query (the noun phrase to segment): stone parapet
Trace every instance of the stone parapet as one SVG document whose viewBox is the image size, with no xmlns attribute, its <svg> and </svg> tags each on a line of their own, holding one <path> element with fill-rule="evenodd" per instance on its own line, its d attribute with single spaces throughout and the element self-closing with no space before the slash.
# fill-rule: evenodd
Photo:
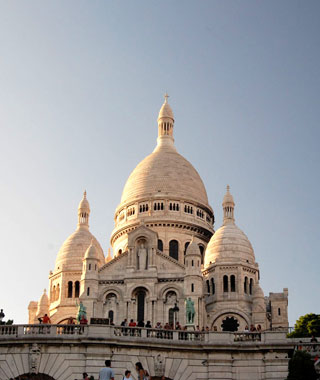
<svg viewBox="0 0 320 380">
<path fill-rule="evenodd" d="M 50 375 L 55 380 L 79 379 L 84 371 L 96 378 L 106 359 L 110 359 L 116 375 L 115 379 L 120 379 L 126 369 L 133 371 L 135 362 L 140 361 L 152 376 L 162 373 L 169 379 L 226 379 L 245 378 L 249 380 L 256 380 L 259 373 L 264 373 L 266 379 L 284 379 L 287 372 L 288 352 L 293 350 L 294 342 L 286 337 L 285 333 L 268 331 L 260 333 L 205 332 L 178 330 L 165 330 L 103 325 L 24 325 L 0 326 L 0 379 L 14 378 L 30 372 L 30 362 L 39 373 Z"/>
</svg>

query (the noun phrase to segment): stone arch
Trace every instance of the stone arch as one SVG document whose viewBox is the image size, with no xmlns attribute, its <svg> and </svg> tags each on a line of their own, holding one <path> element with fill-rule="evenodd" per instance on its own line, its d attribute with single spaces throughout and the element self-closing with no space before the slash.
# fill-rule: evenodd
<svg viewBox="0 0 320 380">
<path fill-rule="evenodd" d="M 103 288 L 103 289 L 100 293 L 98 300 L 98 301 L 103 302 L 104 302 L 108 294 L 113 293 L 115 293 L 119 301 L 123 301 L 123 294 L 122 290 L 118 287 L 113 285 L 113 286 Z"/>
<path fill-rule="evenodd" d="M 147 284 L 134 284 L 129 288 L 128 293 L 129 294 L 130 294 L 131 299 L 135 297 L 135 292 L 139 289 L 145 288 L 147 294 L 147 298 L 149 298 L 153 293 L 149 285 Z"/>
<path fill-rule="evenodd" d="M 212 317 L 210 319 L 213 321 L 210 323 L 212 328 L 216 325 L 217 321 L 222 317 L 230 315 L 236 315 L 240 317 L 245 323 L 248 326 L 250 326 L 250 319 L 248 315 L 241 311 L 236 309 L 231 309 L 227 311 L 221 311 L 214 313 Z"/>
<path fill-rule="evenodd" d="M 166 295 L 169 291 L 173 291 L 177 293 L 178 300 L 182 298 L 182 289 L 180 288 L 176 285 L 171 284 L 171 285 L 165 287 L 160 291 L 159 298 L 165 301 L 166 297 Z"/>
</svg>

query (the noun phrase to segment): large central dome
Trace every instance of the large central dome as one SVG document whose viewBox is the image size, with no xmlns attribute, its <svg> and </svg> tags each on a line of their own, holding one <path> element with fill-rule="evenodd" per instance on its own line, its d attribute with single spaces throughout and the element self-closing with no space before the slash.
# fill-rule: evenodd
<svg viewBox="0 0 320 380">
<path fill-rule="evenodd" d="M 165 101 L 160 110 L 158 118 L 158 132 L 157 145 L 153 152 L 140 162 L 129 176 L 123 191 L 120 203 L 115 212 L 115 228 L 112 233 L 111 243 L 116 255 L 127 250 L 127 233 L 138 227 L 142 223 L 157 232 L 163 252 L 167 251 L 171 240 L 179 241 L 180 246 L 179 251 L 181 255 L 180 260 L 184 262 L 183 253 L 185 244 L 189 241 L 183 232 L 189 231 L 193 234 L 198 234 L 198 238 L 203 242 L 203 249 L 213 233 L 214 214 L 209 204 L 205 187 L 198 173 L 188 160 L 178 153 L 174 145 L 173 131 L 174 125 L 174 116 L 166 97 Z"/>
<path fill-rule="evenodd" d="M 208 200 L 206 190 L 202 181 L 198 173 L 192 165 L 182 156 L 177 152 L 174 143 L 173 132 L 174 116 L 171 108 L 167 101 L 168 96 L 166 94 L 165 101 L 160 110 L 158 118 L 158 135 L 157 146 L 153 152 L 138 164 L 129 177 L 124 188 L 121 199 L 121 204 L 128 203 L 144 198 L 157 197 L 170 197 L 176 199 L 187 199 L 208 206 Z"/>
<path fill-rule="evenodd" d="M 138 199 L 149 198 L 154 196 L 171 197 L 175 199 L 186 199 L 208 205 L 208 200 L 206 190 L 202 181 L 198 173 L 190 163 L 182 156 L 177 152 L 173 145 L 159 144 L 155 151 L 140 162 L 130 175 L 127 181 L 122 194 L 121 203 L 126 203 L 134 201 Z"/>
</svg>

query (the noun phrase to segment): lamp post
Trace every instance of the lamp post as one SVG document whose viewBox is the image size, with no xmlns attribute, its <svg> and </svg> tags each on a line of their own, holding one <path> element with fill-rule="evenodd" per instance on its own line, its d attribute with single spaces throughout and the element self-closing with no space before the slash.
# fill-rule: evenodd
<svg viewBox="0 0 320 380">
<path fill-rule="evenodd" d="M 175 330 L 177 319 L 177 314 L 179 311 L 179 306 L 178 308 L 177 303 L 175 303 L 175 305 L 173 309 L 171 310 L 173 310 L 174 320 L 174 328 Z"/>
</svg>

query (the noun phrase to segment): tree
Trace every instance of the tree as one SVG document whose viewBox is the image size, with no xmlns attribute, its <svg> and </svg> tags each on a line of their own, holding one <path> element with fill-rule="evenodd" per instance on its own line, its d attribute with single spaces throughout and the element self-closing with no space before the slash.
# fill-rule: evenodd
<svg viewBox="0 0 320 380">
<path fill-rule="evenodd" d="M 288 334 L 288 337 L 292 338 L 299 337 L 308 337 L 313 335 L 316 336 L 320 336 L 320 314 L 317 314 L 311 313 L 300 317 L 296 322 L 295 327 L 294 325 L 294 330 L 292 333 Z"/>
<path fill-rule="evenodd" d="M 293 356 L 289 361 L 289 371 L 288 375 L 287 380 L 317 380 L 317 374 L 314 367 L 314 363 L 311 358 L 310 354 L 304 351 L 296 351 Z"/>
</svg>

